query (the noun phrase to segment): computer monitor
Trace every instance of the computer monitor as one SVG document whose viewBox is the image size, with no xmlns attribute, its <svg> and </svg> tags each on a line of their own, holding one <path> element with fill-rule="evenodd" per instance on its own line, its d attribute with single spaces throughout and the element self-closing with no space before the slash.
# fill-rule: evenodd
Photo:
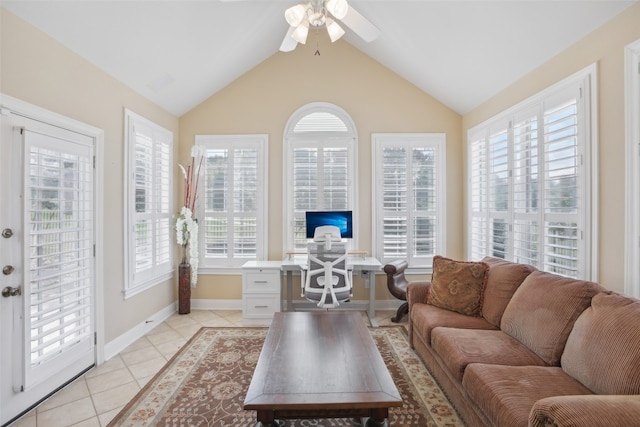
<svg viewBox="0 0 640 427">
<path fill-rule="evenodd" d="M 306 211 L 306 236 L 309 240 L 313 238 L 316 227 L 320 226 L 331 225 L 339 227 L 342 238 L 353 238 L 352 215 L 352 211 Z"/>
</svg>

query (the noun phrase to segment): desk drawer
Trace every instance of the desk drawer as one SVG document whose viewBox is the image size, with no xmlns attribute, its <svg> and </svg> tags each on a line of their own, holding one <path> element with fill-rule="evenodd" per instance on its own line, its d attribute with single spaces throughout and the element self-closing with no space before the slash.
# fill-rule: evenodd
<svg viewBox="0 0 640 427">
<path fill-rule="evenodd" d="M 244 291 L 245 293 L 258 292 L 275 292 L 280 293 L 280 270 L 252 270 L 244 273 L 243 281 Z"/>
<path fill-rule="evenodd" d="M 251 294 L 247 295 L 244 295 L 243 302 L 243 318 L 271 318 L 275 312 L 280 312 L 280 306 L 279 295 L 265 294 L 264 295 L 258 294 Z"/>
</svg>

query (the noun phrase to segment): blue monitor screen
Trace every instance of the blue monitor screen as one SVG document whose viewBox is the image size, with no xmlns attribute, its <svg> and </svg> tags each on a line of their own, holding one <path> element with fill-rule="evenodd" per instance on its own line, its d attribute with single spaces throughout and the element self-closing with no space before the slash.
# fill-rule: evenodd
<svg viewBox="0 0 640 427">
<path fill-rule="evenodd" d="M 344 238 L 353 238 L 352 227 L 352 211 L 306 211 L 306 237 L 310 239 L 314 237 L 315 228 L 319 226 L 331 225 L 336 226 L 340 229 L 341 237 Z"/>
</svg>

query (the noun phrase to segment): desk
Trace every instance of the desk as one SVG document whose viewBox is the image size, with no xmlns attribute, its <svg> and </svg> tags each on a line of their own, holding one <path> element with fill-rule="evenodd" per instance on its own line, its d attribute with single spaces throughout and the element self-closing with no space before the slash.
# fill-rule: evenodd
<svg viewBox="0 0 640 427">
<path fill-rule="evenodd" d="M 351 270 L 355 273 L 360 273 L 363 278 L 368 279 L 369 291 L 369 297 L 367 313 L 372 326 L 377 327 L 378 325 L 375 319 L 375 272 L 381 270 L 382 265 L 375 257 L 365 257 L 356 255 L 347 257 L 347 269 Z M 290 312 L 294 311 L 293 302 L 293 272 L 296 271 L 306 270 L 307 266 L 307 256 L 294 256 L 283 260 L 281 264 L 281 270 L 286 272 L 286 280 L 287 298 L 286 311 Z M 346 308 L 350 303 L 342 303 Z"/>
</svg>

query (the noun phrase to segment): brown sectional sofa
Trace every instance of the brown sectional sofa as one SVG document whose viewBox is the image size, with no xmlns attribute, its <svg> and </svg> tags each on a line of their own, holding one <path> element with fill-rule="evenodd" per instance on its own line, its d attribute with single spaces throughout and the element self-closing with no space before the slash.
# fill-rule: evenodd
<svg viewBox="0 0 640 427">
<path fill-rule="evenodd" d="M 410 341 L 467 425 L 472 426 L 640 426 L 640 301 L 607 290 L 595 283 L 567 278 L 537 270 L 530 266 L 487 257 L 483 260 L 489 267 L 480 316 L 469 316 L 427 304 L 431 282 L 412 282 L 408 287 Z"/>
</svg>

